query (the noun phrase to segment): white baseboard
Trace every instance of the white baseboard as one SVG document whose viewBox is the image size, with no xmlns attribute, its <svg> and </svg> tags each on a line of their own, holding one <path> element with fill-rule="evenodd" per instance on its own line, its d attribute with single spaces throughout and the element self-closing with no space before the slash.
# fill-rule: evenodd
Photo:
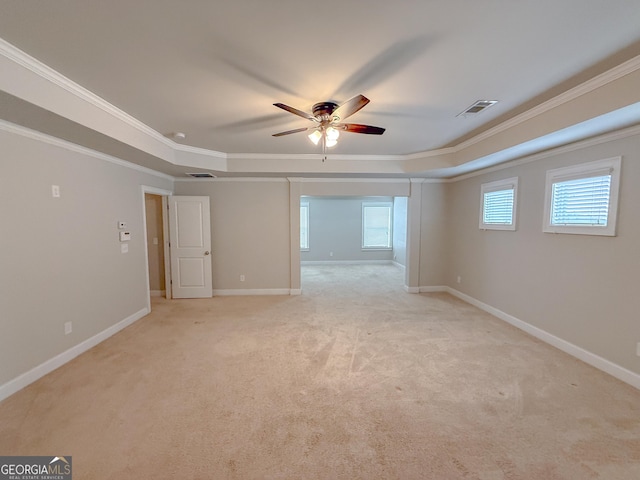
<svg viewBox="0 0 640 480">
<path fill-rule="evenodd" d="M 448 292 L 449 287 L 443 286 L 421 286 L 423 287 L 419 287 L 419 293 L 433 293 L 444 292 Z"/>
<path fill-rule="evenodd" d="M 415 294 L 420 293 L 421 290 L 419 289 L 422 287 L 410 287 L 406 285 L 403 286 L 404 290 L 408 293 Z"/>
<path fill-rule="evenodd" d="M 334 265 L 380 265 L 391 264 L 395 263 L 391 260 L 338 260 L 334 261 L 300 261 L 301 266 L 321 266 L 325 265 L 329 266 Z"/>
<path fill-rule="evenodd" d="M 213 296 L 232 296 L 271 295 L 293 295 L 294 290 L 287 288 L 280 288 L 276 289 L 213 289 Z"/>
<path fill-rule="evenodd" d="M 144 308 L 88 339 L 61 353 L 17 377 L 0 386 L 0 401 L 8 397 L 80 355 L 146 315 L 149 313 L 148 308 Z"/>
<path fill-rule="evenodd" d="M 445 287 L 442 291 L 446 291 L 456 297 L 487 312 L 496 317 L 574 357 L 640 390 L 640 375 L 595 354 L 558 337 L 546 331 L 525 322 L 496 308 L 482 302 L 470 296 L 449 287 Z"/>
<path fill-rule="evenodd" d="M 392 264 L 403 271 L 406 271 L 406 266 L 401 264 L 394 260 L 390 262 L 392 263 Z"/>
</svg>

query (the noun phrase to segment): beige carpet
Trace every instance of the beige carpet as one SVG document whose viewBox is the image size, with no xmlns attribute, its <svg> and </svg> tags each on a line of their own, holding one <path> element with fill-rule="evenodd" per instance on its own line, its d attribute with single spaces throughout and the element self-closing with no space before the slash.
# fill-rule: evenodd
<svg viewBox="0 0 640 480">
<path fill-rule="evenodd" d="M 640 392 L 526 335 L 508 325 L 446 294 L 404 294 L 400 271 L 392 266 L 352 266 L 344 267 L 304 267 L 302 297 L 222 297 L 200 300 L 154 300 L 152 314 L 0 404 L 0 455 L 72 455 L 75 479 L 480 479 L 485 480 L 640 479 Z"/>
</svg>

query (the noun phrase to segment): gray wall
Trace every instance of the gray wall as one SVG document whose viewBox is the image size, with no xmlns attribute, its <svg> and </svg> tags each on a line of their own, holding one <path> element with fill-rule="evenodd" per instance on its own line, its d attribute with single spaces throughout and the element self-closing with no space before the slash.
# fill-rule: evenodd
<svg viewBox="0 0 640 480">
<path fill-rule="evenodd" d="M 285 179 L 218 179 L 209 181 L 175 181 L 175 195 L 201 195 L 210 197 L 211 213 L 213 290 L 255 289 L 278 289 L 290 287 L 289 182 Z M 240 275 L 245 275 L 245 282 L 240 282 Z"/>
<path fill-rule="evenodd" d="M 441 183 L 422 183 L 421 199 L 420 232 L 420 286 L 427 287 L 447 285 L 447 274 L 449 270 L 448 257 L 447 253 L 449 248 L 448 242 L 451 224 L 456 222 L 456 218 L 448 215 L 449 184 Z"/>
<path fill-rule="evenodd" d="M 640 374 L 640 358 L 634 354 L 640 337 L 638 322 L 640 255 L 640 136 L 636 135 L 447 183 L 412 183 L 407 215 L 418 215 L 420 229 L 410 247 L 419 250 L 419 286 L 446 285 L 632 371 Z M 173 180 L 135 170 L 84 152 L 2 130 L 0 136 L 0 219 L 4 228 L 0 237 L 0 328 L 0 386 L 131 316 L 144 312 L 148 304 L 144 248 L 143 199 L 141 184 L 171 191 Z M 176 195 L 208 195 L 211 200 L 214 289 L 287 289 L 291 284 L 290 182 L 285 179 L 219 179 L 208 182 L 175 182 Z M 623 159 L 617 237 L 605 237 L 543 234 L 542 218 L 545 170 L 620 155 Z M 480 183 L 519 176 L 518 229 L 514 232 L 478 230 Z M 361 183 L 350 184 L 304 181 L 298 189 L 304 194 L 368 194 L 380 186 Z M 117 222 L 126 221 L 132 234 L 128 254 L 120 253 Z M 382 183 L 388 196 L 408 194 L 406 184 Z M 51 197 L 51 184 L 60 185 L 62 198 Z M 73 333 L 64 336 L 64 322 L 73 321 Z"/>
<path fill-rule="evenodd" d="M 394 198 L 388 197 L 304 197 L 300 200 L 309 204 L 309 251 L 301 251 L 301 261 L 391 261 L 393 254 L 393 250 L 362 250 L 362 202 L 392 202 Z"/>
<path fill-rule="evenodd" d="M 636 373 L 640 373 L 640 357 L 636 356 L 636 342 L 640 341 L 640 279 L 640 136 L 638 135 L 561 154 L 467 179 L 450 184 L 450 216 L 448 285 L 483 302 Z M 617 237 L 552 234 L 542 232 L 546 170 L 620 155 L 623 156 Z M 519 178 L 517 231 L 480 231 L 478 225 L 481 183 L 515 176 Z M 458 274 L 462 281 L 456 284 Z"/>
<path fill-rule="evenodd" d="M 393 259 L 398 265 L 406 266 L 407 248 L 407 225 L 408 203 L 408 197 L 394 197 L 393 218 L 393 235 L 392 239 L 393 243 Z"/>
<path fill-rule="evenodd" d="M 141 184 L 170 190 L 173 181 L 144 173 L 39 140 L 0 130 L 0 261 L 0 386 L 5 383 L 146 308 L 148 304 L 145 259 L 143 214 L 144 206 Z M 132 236 L 127 254 L 121 254 L 117 221 L 126 221 Z M 52 198 L 51 185 L 60 185 L 61 198 Z M 73 322 L 73 333 L 64 335 L 64 322 Z"/>
</svg>

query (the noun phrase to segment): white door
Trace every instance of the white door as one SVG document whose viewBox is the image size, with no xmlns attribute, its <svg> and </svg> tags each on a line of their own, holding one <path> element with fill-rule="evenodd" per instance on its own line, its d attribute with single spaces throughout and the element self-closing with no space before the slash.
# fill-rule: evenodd
<svg viewBox="0 0 640 480">
<path fill-rule="evenodd" d="M 169 196 L 170 253 L 171 259 L 172 293 L 174 298 L 205 298 L 212 297 L 212 273 L 209 196 Z"/>
</svg>

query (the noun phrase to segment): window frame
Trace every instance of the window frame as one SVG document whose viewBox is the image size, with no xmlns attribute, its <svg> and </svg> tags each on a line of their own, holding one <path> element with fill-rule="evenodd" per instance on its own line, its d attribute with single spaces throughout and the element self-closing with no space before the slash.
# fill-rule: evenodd
<svg viewBox="0 0 640 480">
<path fill-rule="evenodd" d="M 301 216 L 300 221 L 300 251 L 309 251 L 310 249 L 309 221 L 309 217 L 310 209 L 308 201 L 300 202 L 300 212 Z M 302 238 L 303 225 L 306 225 L 306 234 L 307 232 L 306 241 L 307 239 L 306 245 L 303 245 Z M 306 209 L 305 221 L 303 221 L 302 213 L 303 209 Z"/>
<path fill-rule="evenodd" d="M 545 200 L 543 222 L 543 232 L 547 233 L 607 236 L 616 236 L 616 230 L 619 194 L 619 187 L 621 168 L 621 157 L 614 157 L 550 170 L 546 171 L 545 192 Z M 580 179 L 600 176 L 609 173 L 611 176 L 606 226 L 596 225 L 552 225 L 551 220 L 553 189 L 553 184 Z"/>
<path fill-rule="evenodd" d="M 519 177 L 512 177 L 506 179 L 498 180 L 482 184 L 480 191 L 479 229 L 486 230 L 515 231 L 517 228 L 517 207 L 518 189 Z M 485 195 L 488 193 L 502 191 L 506 191 L 507 190 L 513 190 L 512 220 L 510 224 L 500 223 L 484 223 L 485 213 Z"/>
<path fill-rule="evenodd" d="M 383 250 L 385 251 L 393 249 L 393 240 L 392 236 L 393 226 L 393 202 L 362 202 L 362 229 L 361 246 L 362 250 L 370 251 L 377 250 Z M 370 207 L 385 207 L 389 209 L 388 232 L 388 241 L 387 246 L 373 246 L 365 245 L 365 210 Z"/>
</svg>

